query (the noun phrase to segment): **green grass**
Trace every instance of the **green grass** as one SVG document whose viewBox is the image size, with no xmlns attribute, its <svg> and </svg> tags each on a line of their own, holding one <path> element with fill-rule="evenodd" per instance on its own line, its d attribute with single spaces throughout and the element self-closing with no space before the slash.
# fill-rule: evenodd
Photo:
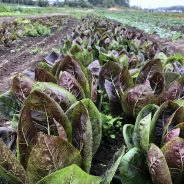
<svg viewBox="0 0 184 184">
<path fill-rule="evenodd" d="M 81 17 L 86 15 L 94 11 L 94 9 L 82 9 L 78 8 L 60 7 L 37 7 L 23 6 L 4 4 L 5 3 L 1 4 L 0 5 L 0 17 L 13 16 L 18 16 L 16 17 L 23 16 L 32 16 L 37 15 L 52 14 L 56 14 L 71 15 L 76 17 L 77 18 L 81 18 Z"/>
<path fill-rule="evenodd" d="M 37 23 L 33 23 L 35 24 L 29 24 L 24 26 L 24 35 L 30 37 L 45 36 L 49 36 L 51 33 L 51 29 L 47 26 Z"/>
</svg>

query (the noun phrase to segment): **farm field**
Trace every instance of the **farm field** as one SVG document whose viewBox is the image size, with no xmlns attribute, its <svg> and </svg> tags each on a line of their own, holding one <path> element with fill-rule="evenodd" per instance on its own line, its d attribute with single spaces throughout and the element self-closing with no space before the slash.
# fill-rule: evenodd
<svg viewBox="0 0 184 184">
<path fill-rule="evenodd" d="M 20 11 L 0 13 L 0 133 L 0 182 L 4 184 L 65 184 L 69 183 L 82 184 L 141 184 L 181 184 L 184 180 L 183 166 L 184 150 L 184 54 L 184 38 L 183 22 L 184 14 L 166 14 L 140 11 L 126 8 L 91 9 L 58 8 L 30 9 Z"/>
<path fill-rule="evenodd" d="M 183 27 L 184 21 L 184 14 L 182 13 L 168 13 L 150 12 L 138 11 L 126 10 L 122 11 L 117 9 L 117 10 L 105 13 L 105 15 L 109 18 L 120 21 L 124 24 L 130 26 L 135 27 L 147 33 L 160 35 L 159 36 L 162 38 L 170 39 L 172 40 L 176 40 L 184 37 L 184 31 Z"/>
</svg>

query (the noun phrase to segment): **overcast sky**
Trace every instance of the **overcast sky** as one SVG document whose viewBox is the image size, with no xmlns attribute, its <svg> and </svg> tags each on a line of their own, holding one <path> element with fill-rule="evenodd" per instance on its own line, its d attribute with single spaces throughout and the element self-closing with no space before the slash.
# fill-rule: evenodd
<svg viewBox="0 0 184 184">
<path fill-rule="evenodd" d="M 131 5 L 141 6 L 143 8 L 151 8 L 166 7 L 178 5 L 183 5 L 184 7 L 184 0 L 130 0 L 130 5 L 133 6 Z"/>
</svg>

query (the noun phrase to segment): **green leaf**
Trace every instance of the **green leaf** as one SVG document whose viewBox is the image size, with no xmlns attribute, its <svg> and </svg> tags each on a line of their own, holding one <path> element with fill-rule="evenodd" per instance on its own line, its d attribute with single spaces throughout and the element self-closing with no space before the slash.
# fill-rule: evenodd
<svg viewBox="0 0 184 184">
<path fill-rule="evenodd" d="M 112 159 L 108 164 L 107 169 L 103 175 L 100 177 L 102 177 L 102 181 L 101 184 L 110 184 L 115 174 L 115 172 L 116 172 L 119 165 L 124 154 L 125 148 L 123 145 L 114 155 Z"/>
<path fill-rule="evenodd" d="M 19 122 L 20 116 L 20 114 L 14 114 L 12 121 L 11 119 L 11 123 L 12 129 L 13 127 L 16 131 L 17 130 Z"/>
<path fill-rule="evenodd" d="M 174 100 L 174 103 L 178 104 L 180 106 L 184 106 L 184 100 Z"/>
<path fill-rule="evenodd" d="M 28 159 L 31 145 L 32 144 L 34 145 L 36 137 L 36 133 L 41 131 L 45 133 L 46 134 L 60 136 L 64 139 L 69 139 L 67 140 L 71 141 L 72 131 L 71 125 L 67 117 L 64 113 L 60 106 L 51 98 L 45 94 L 41 92 L 37 91 L 33 91 L 29 96 L 26 101 L 25 100 L 24 106 L 21 112 L 20 121 L 18 127 L 18 145 L 20 156 L 20 160 L 22 165 L 26 168 L 27 160 Z"/>
<path fill-rule="evenodd" d="M 0 180 L 2 184 L 22 184 L 22 183 L 19 179 L 9 172 L 2 167 L 0 165 Z"/>
<path fill-rule="evenodd" d="M 152 180 L 154 184 L 172 184 L 171 176 L 169 170 L 166 160 L 162 152 L 156 145 L 152 144 L 151 144 L 150 148 L 147 153 L 147 161 L 149 168 L 150 173 L 152 177 Z"/>
<path fill-rule="evenodd" d="M 122 54 L 119 58 L 119 63 L 123 66 L 128 68 L 128 63 L 129 59 L 127 55 L 126 54 Z"/>
<path fill-rule="evenodd" d="M 134 125 L 130 124 L 127 124 L 123 126 L 123 137 L 126 145 L 128 149 L 129 150 L 133 148 L 134 146 L 133 140 L 132 137 L 134 129 Z"/>
<path fill-rule="evenodd" d="M 86 67 L 91 63 L 93 59 L 93 54 L 92 56 L 91 52 L 88 51 L 88 49 L 84 49 L 84 47 L 81 51 L 77 52 L 76 52 L 72 54 L 76 60 L 77 61 L 81 64 L 79 65 L 82 65 Z"/>
<path fill-rule="evenodd" d="M 20 104 L 18 100 L 15 95 L 14 95 L 12 91 L 9 91 L 5 92 L 6 93 L 0 95 L 0 114 L 4 117 L 10 120 L 13 118 L 14 114 L 17 114 L 20 110 Z"/>
<path fill-rule="evenodd" d="M 93 141 L 92 136 L 93 136 L 92 131 L 92 124 L 91 124 L 89 115 L 88 111 L 85 106 L 82 102 L 80 102 L 75 104 L 66 112 L 66 113 L 69 119 L 72 124 L 72 144 L 79 150 L 80 150 L 83 162 L 83 163 L 82 167 L 84 171 L 89 172 L 91 167 L 92 157 Z"/>
<path fill-rule="evenodd" d="M 109 62 L 107 61 L 111 60 L 111 54 L 108 53 L 108 54 L 101 52 L 100 52 L 99 56 L 99 60 L 103 62 Z"/>
<path fill-rule="evenodd" d="M 80 166 L 81 166 L 82 159 L 79 151 L 74 147 L 66 141 L 58 137 L 54 136 L 46 135 L 42 133 L 40 133 L 37 139 L 37 143 L 33 146 L 31 150 L 30 155 L 27 166 L 27 173 L 30 183 L 30 184 L 34 184 L 40 180 L 44 177 L 58 170 L 68 166 L 72 164 L 76 164 Z"/>
<path fill-rule="evenodd" d="M 168 73 L 164 73 L 165 83 L 165 87 L 168 88 L 171 83 L 176 80 L 180 78 L 180 75 L 178 73 L 170 72 L 166 72 Z"/>
<path fill-rule="evenodd" d="M 142 184 L 151 184 L 149 173 L 145 168 L 145 165 L 146 159 L 143 153 L 138 148 L 134 147 L 123 156 L 120 165 L 120 170 L 121 182 L 127 184 L 139 183 Z"/>
<path fill-rule="evenodd" d="M 88 174 L 83 171 L 76 165 L 72 165 L 70 166 L 55 172 L 47 176 L 38 182 L 37 184 L 69 184 L 73 183 L 78 184 L 100 184 L 101 180 L 101 178 L 100 177 L 92 176 Z"/>
<path fill-rule="evenodd" d="M 49 72 L 51 72 L 52 68 L 51 65 L 48 64 L 44 61 L 40 61 L 42 62 L 38 62 L 38 65 L 37 63 L 36 67 L 41 68 Z"/>
<path fill-rule="evenodd" d="M 150 104 L 146 106 L 141 110 L 136 119 L 136 122 L 134 127 L 133 138 L 133 142 L 135 146 L 141 148 L 146 152 L 149 148 L 150 141 L 150 137 L 153 133 L 154 132 L 154 128 L 151 127 L 151 121 L 154 114 L 158 109 L 158 106 L 151 104 Z"/>
<path fill-rule="evenodd" d="M 12 184 L 10 183 L 15 184 L 13 183 L 17 184 L 26 183 L 27 181 L 27 177 L 24 169 L 16 158 L 14 154 L 7 148 L 4 142 L 0 139 L 0 174 L 0 181 L 7 181 L 7 183 Z"/>
<path fill-rule="evenodd" d="M 165 64 L 166 63 L 168 59 L 167 55 L 162 52 L 160 52 L 156 54 L 154 58 L 155 59 L 160 59 L 163 64 Z"/>
<path fill-rule="evenodd" d="M 150 142 L 149 137 L 150 131 L 150 127 L 152 114 L 151 113 L 149 114 L 137 123 L 139 124 L 137 125 L 135 125 L 133 136 L 133 138 L 135 146 L 140 147 L 146 152 L 149 148 L 149 144 Z"/>
<path fill-rule="evenodd" d="M 36 90 L 40 91 L 46 94 L 55 100 L 61 107 L 65 112 L 72 104 L 76 102 L 76 100 L 75 96 L 64 88 L 52 83 L 44 82 L 38 82 L 36 83 L 35 83 L 33 87 L 33 91 Z"/>
<path fill-rule="evenodd" d="M 102 124 L 101 115 L 100 113 L 93 102 L 89 99 L 84 99 L 79 102 L 78 103 L 82 103 L 84 105 L 88 112 L 92 128 L 92 147 L 93 155 L 95 154 L 98 149 L 99 146 L 101 141 L 102 133 Z M 77 103 L 76 103 L 73 107 L 74 108 L 75 108 Z M 71 108 L 69 109 L 72 109 L 72 106 Z"/>
</svg>

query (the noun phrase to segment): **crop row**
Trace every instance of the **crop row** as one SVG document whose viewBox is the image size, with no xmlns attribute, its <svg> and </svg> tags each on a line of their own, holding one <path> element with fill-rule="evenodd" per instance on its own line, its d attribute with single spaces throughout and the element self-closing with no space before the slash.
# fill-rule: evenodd
<svg viewBox="0 0 184 184">
<path fill-rule="evenodd" d="M 60 54 L 53 52 L 39 62 L 33 70 L 28 70 L 21 74 L 17 74 L 13 79 L 11 89 L 0 96 L 0 112 L 7 120 L 7 126 L 0 127 L 0 178 L 4 183 L 57 184 L 76 183 L 81 184 L 110 184 L 116 174 L 115 181 L 123 184 L 144 183 L 164 184 L 181 183 L 184 177 L 183 172 L 184 137 L 184 111 L 183 102 L 184 92 L 183 65 L 184 59 L 181 54 L 171 55 L 166 48 L 160 48 L 157 44 L 145 40 L 142 34 L 130 31 L 116 22 L 101 18 L 88 16 L 77 26 L 73 32 L 61 41 Z M 117 134 L 122 134 L 124 143 L 119 146 L 112 159 L 104 168 L 104 172 L 96 176 L 92 175 L 93 171 L 94 159 L 100 147 L 107 139 L 116 139 Z M 112 133 L 116 125 L 116 132 Z"/>
<path fill-rule="evenodd" d="M 119 21 L 123 24 L 128 26 L 135 27 L 147 33 L 159 35 L 159 37 L 167 39 L 174 40 L 180 39 L 184 37 L 183 32 L 183 19 L 182 15 L 176 14 L 153 13 L 153 12 L 133 11 L 123 11 L 116 13 L 110 12 L 103 14 L 108 18 Z"/>
<path fill-rule="evenodd" d="M 49 36 L 54 30 L 55 29 L 59 27 L 66 22 L 67 22 L 67 17 L 62 17 L 54 16 L 52 17 L 43 17 L 29 19 L 19 18 L 12 22 L 7 23 L 7 22 L 0 24 L 0 45 L 7 46 L 11 45 L 13 43 L 17 40 L 22 38 L 23 37 L 32 37 L 45 36 Z"/>
</svg>

